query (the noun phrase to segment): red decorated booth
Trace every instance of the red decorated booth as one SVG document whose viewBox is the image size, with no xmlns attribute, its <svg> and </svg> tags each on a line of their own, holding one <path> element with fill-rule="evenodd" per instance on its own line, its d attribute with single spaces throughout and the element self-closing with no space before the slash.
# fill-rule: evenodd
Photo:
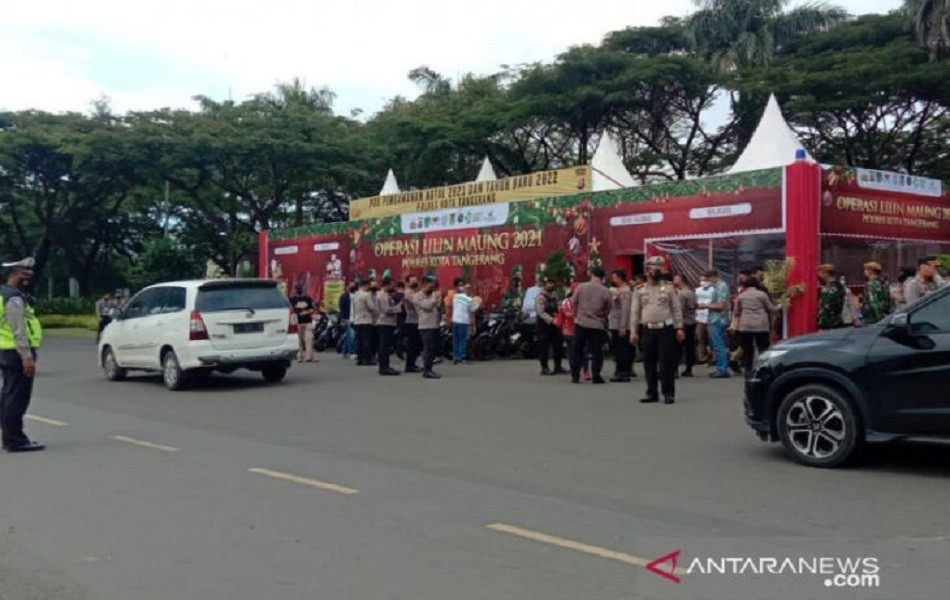
<svg viewBox="0 0 950 600">
<path fill-rule="evenodd" d="M 814 331 L 817 309 L 816 265 L 833 261 L 847 277 L 857 277 L 864 260 L 877 260 L 893 275 L 901 264 L 912 264 L 919 254 L 950 250 L 950 200 L 933 180 L 907 179 L 904 188 L 877 183 L 877 172 L 826 170 L 804 159 L 785 167 L 616 190 L 466 207 L 260 232 L 260 276 L 277 278 L 288 291 L 298 284 L 333 309 L 346 281 L 365 276 L 437 274 L 444 287 L 456 276 L 466 277 L 489 306 L 497 304 L 515 280 L 531 286 L 541 265 L 557 250 L 563 250 L 578 279 L 585 279 L 589 264 L 640 272 L 645 255 L 665 254 L 674 270 L 694 285 L 703 270 L 714 265 L 731 285 L 737 270 L 757 266 L 771 258 L 795 257 L 795 264 L 788 283 L 805 285 L 805 292 L 793 300 L 787 316 L 787 336 Z"/>
</svg>

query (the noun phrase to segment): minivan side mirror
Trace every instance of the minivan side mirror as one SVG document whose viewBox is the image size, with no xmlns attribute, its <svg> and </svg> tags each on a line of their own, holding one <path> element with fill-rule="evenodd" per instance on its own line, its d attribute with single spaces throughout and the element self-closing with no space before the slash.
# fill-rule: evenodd
<svg viewBox="0 0 950 600">
<path fill-rule="evenodd" d="M 113 320 L 120 320 L 122 319 L 123 313 L 122 309 L 118 308 L 113 308 L 110 312 L 110 318 Z"/>
</svg>

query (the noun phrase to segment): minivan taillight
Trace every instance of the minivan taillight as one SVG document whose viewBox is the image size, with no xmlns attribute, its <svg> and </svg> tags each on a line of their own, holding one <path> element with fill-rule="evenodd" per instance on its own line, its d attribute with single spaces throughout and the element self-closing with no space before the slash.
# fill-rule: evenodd
<svg viewBox="0 0 950 600">
<path fill-rule="evenodd" d="M 200 314 L 197 310 L 193 310 L 190 317 L 189 336 L 189 340 L 192 341 L 208 340 L 209 337 L 207 329 Z"/>
<path fill-rule="evenodd" d="M 297 334 L 299 330 L 299 323 L 297 315 L 294 309 L 291 308 L 289 311 L 289 317 L 288 334 Z"/>
</svg>

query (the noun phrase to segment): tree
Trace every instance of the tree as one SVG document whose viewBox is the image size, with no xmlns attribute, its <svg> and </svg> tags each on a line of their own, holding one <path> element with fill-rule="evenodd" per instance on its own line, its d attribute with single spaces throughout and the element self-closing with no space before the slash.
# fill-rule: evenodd
<svg viewBox="0 0 950 600">
<path fill-rule="evenodd" d="M 823 2 L 809 2 L 790 10 L 786 10 L 791 0 L 693 0 L 700 9 L 688 18 L 687 33 L 694 51 L 711 62 L 722 73 L 727 76 L 743 69 L 769 66 L 779 53 L 796 40 L 815 33 L 825 31 L 846 20 L 849 14 L 839 7 Z M 746 94 L 732 97 L 732 108 L 738 119 L 738 147 L 744 147 L 753 133 L 768 96 Z"/>
<path fill-rule="evenodd" d="M 904 9 L 909 17 L 920 42 L 927 48 L 930 59 L 935 60 L 940 50 L 950 47 L 950 0 L 905 0 Z"/>
<path fill-rule="evenodd" d="M 562 124 L 570 135 L 571 148 L 570 159 L 573 164 L 587 164 L 595 141 L 610 119 L 630 97 L 622 85 L 623 75 L 634 58 L 621 52 L 608 52 L 592 46 L 573 47 L 559 56 L 555 63 L 549 65 L 535 64 L 525 68 L 511 90 L 511 111 L 522 118 L 536 117 Z"/>
<path fill-rule="evenodd" d="M 85 289 L 97 260 L 106 252 L 121 244 L 112 225 L 122 218 L 130 193 L 142 180 L 143 171 L 140 167 L 150 162 L 133 142 L 133 136 L 121 120 L 101 111 L 91 119 L 75 113 L 56 115 L 34 111 L 6 114 L 0 121 L 6 125 L 0 135 L 0 228 L 5 252 L 20 255 L 33 255 L 36 260 L 36 280 L 40 281 L 50 261 L 58 255 L 68 264 L 70 274 L 79 277 L 81 288 Z"/>
<path fill-rule="evenodd" d="M 569 280 L 571 275 L 571 265 L 567 258 L 563 249 L 558 249 L 553 252 L 544 263 L 542 275 L 545 279 L 550 279 L 556 282 L 556 285 L 562 290 Z"/>
<path fill-rule="evenodd" d="M 798 42 L 768 70 L 750 71 L 743 76 L 743 88 L 762 94 L 775 90 L 792 121 L 817 159 L 825 162 L 941 176 L 948 175 L 945 149 L 950 129 L 950 91 L 944 83 L 950 79 L 950 60 L 929 61 L 927 54 L 915 41 L 900 15 L 868 15 L 838 27 L 834 31 L 811 36 Z"/>
<path fill-rule="evenodd" d="M 157 238 L 147 242 L 130 270 L 129 277 L 129 283 L 134 290 L 158 283 L 201 278 L 204 272 L 204 263 L 194 253 L 171 238 Z"/>
</svg>

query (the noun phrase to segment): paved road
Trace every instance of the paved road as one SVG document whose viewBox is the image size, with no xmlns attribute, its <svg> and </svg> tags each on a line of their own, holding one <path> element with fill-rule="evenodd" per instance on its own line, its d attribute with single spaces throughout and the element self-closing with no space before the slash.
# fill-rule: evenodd
<svg viewBox="0 0 950 600">
<path fill-rule="evenodd" d="M 51 445 L 46 453 L 0 456 L 0 599 L 320 599 L 727 598 L 945 598 L 950 579 L 946 566 L 950 557 L 950 448 L 917 446 L 876 451 L 860 468 L 834 471 L 807 469 L 789 462 L 779 448 L 758 443 L 741 420 L 740 381 L 680 380 L 680 402 L 673 406 L 637 404 L 643 383 L 571 386 L 566 380 L 538 377 L 533 362 L 496 362 L 444 368 L 445 379 L 435 382 L 413 377 L 383 378 L 330 354 L 314 365 L 295 366 L 284 384 L 266 387 L 255 375 L 216 378 L 195 390 L 170 394 L 155 376 L 108 384 L 96 369 L 90 340 L 52 337 L 43 353 L 32 414 L 48 421 L 29 421 L 30 434 Z M 698 557 L 858 557 L 878 558 L 880 588 L 853 590 L 824 587 L 825 575 L 752 575 L 702 575 L 691 562 Z M 646 570 L 646 561 L 679 549 L 677 584 Z"/>
</svg>

